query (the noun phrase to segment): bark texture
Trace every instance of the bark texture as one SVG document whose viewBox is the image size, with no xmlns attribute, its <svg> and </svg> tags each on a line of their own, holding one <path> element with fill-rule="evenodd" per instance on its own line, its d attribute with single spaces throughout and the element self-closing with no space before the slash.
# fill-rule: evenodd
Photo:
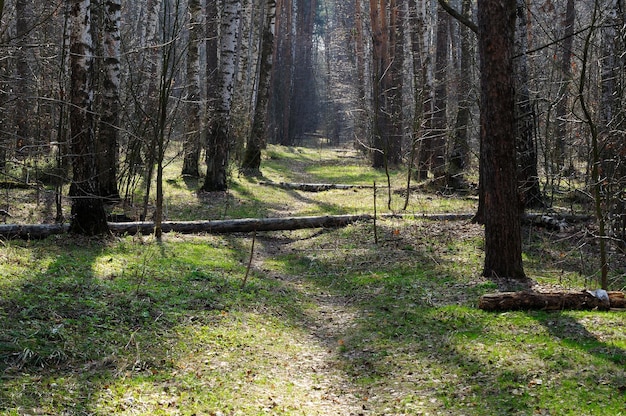
<svg viewBox="0 0 626 416">
<path fill-rule="evenodd" d="M 530 291 L 524 291 L 520 292 L 507 292 L 482 295 L 479 300 L 479 308 L 488 311 L 531 310 L 606 310 L 613 308 L 625 308 L 626 304 L 623 292 L 608 292 L 608 299 L 604 299 L 588 291 L 574 292 L 545 293 Z"/>
<path fill-rule="evenodd" d="M 93 88 L 92 83 L 93 43 L 90 31 L 91 16 L 89 0 L 72 0 L 70 12 L 71 29 L 70 48 L 71 83 L 70 92 L 72 105 L 70 115 L 72 161 L 73 175 L 70 193 L 72 200 L 72 215 L 70 227 L 71 232 L 89 235 L 94 235 L 108 232 L 108 228 L 102 199 L 98 195 L 99 190 L 95 156 L 96 150 L 93 123 Z"/>
<path fill-rule="evenodd" d="M 227 182 L 230 145 L 229 141 L 230 119 L 230 112 L 233 98 L 238 55 L 239 28 L 241 20 L 241 0 L 225 0 L 221 18 L 221 30 L 220 35 L 218 79 L 218 94 L 215 110 L 215 114 L 207 131 L 208 137 L 207 141 L 206 156 L 207 171 L 202 189 L 204 191 L 225 191 L 228 187 Z"/>
<path fill-rule="evenodd" d="M 492 278 L 525 279 L 522 261 L 520 206 L 517 189 L 517 173 L 515 138 L 515 103 L 513 61 L 516 4 L 516 0 L 479 0 L 478 5 L 479 39 L 479 47 L 481 75 L 481 130 L 480 179 L 483 195 L 484 222 L 485 228 L 485 261 L 483 275 Z"/>
</svg>

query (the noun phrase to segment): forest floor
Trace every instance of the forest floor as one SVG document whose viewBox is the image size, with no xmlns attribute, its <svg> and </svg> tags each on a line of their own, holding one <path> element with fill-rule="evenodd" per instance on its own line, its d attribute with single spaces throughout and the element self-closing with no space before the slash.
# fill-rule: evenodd
<svg viewBox="0 0 626 416">
<path fill-rule="evenodd" d="M 438 221 L 401 217 L 356 223 L 343 228 L 212 235 L 166 234 L 160 244 L 148 235 L 90 239 L 54 236 L 42 241 L 2 240 L 0 248 L 0 415 L 11 415 L 515 415 L 626 415 L 626 312 L 537 311 L 489 313 L 477 309 L 478 296 L 499 290 L 496 283 L 481 277 L 483 228 L 468 221 Z M 368 188 L 311 193 L 259 185 L 259 179 L 233 176 L 229 193 L 196 194 L 197 180 L 178 177 L 172 164 L 166 180 L 166 215 L 172 220 L 373 213 L 373 190 Z M 597 288 L 597 251 L 593 222 L 572 225 L 562 232 L 524 226 L 524 264 L 527 274 L 542 288 L 577 290 Z M 271 148 L 264 161 L 262 180 L 318 183 L 387 184 L 385 173 L 373 170 L 355 153 L 346 149 Z M 476 207 L 475 198 L 416 190 L 410 194 L 408 209 L 404 212 L 404 172 L 391 172 L 392 193 L 380 186 L 376 205 L 379 213 L 472 213 Z M 51 219 L 51 197 L 13 190 L 5 196 L 15 221 L 31 222 Z M 624 255 L 611 248 L 611 289 L 623 291 L 626 286 Z M 129 204 L 113 211 L 133 217 L 141 210 Z"/>
</svg>

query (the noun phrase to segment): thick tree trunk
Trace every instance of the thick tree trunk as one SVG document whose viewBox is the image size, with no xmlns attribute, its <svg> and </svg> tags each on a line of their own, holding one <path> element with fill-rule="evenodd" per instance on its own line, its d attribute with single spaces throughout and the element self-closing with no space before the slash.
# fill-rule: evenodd
<svg viewBox="0 0 626 416">
<path fill-rule="evenodd" d="M 607 292 L 608 299 L 596 296 L 593 292 L 586 291 L 576 292 L 543 293 L 531 291 L 524 291 L 520 292 L 507 292 L 482 295 L 479 300 L 479 308 L 488 311 L 531 310 L 607 310 L 611 308 L 625 308 L 626 304 L 623 292 Z"/>
<path fill-rule="evenodd" d="M 102 199 L 98 195 L 99 190 L 95 156 L 96 150 L 93 123 L 93 90 L 91 73 L 93 62 L 93 43 L 90 30 L 91 17 L 89 0 L 72 0 L 70 12 L 71 29 L 70 48 L 71 83 L 70 93 L 72 105 L 70 115 L 72 161 L 73 175 L 70 193 L 72 200 L 72 217 L 70 227 L 71 232 L 89 235 L 102 234 L 108 232 L 108 228 Z"/>
<path fill-rule="evenodd" d="M 515 104 L 513 62 L 516 0 L 479 0 L 478 5 L 479 39 L 479 47 L 481 74 L 481 127 L 480 182 L 483 192 L 484 215 L 485 235 L 485 261 L 483 275 L 492 278 L 507 278 L 525 280 L 525 275 L 522 264 L 520 205 L 518 193 L 515 139 Z"/>
</svg>

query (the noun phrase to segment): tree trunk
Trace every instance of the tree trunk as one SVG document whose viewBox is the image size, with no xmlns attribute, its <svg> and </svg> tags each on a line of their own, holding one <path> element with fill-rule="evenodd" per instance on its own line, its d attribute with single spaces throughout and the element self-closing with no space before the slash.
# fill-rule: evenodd
<svg viewBox="0 0 626 416">
<path fill-rule="evenodd" d="M 216 191 L 224 191 L 228 189 L 227 181 L 230 146 L 229 139 L 231 105 L 234 92 L 235 77 L 237 66 L 239 29 L 241 18 L 241 0 L 225 0 L 221 16 L 221 27 L 219 53 L 220 53 L 217 77 L 218 81 L 218 94 L 214 116 L 207 132 L 208 136 L 207 140 L 206 157 L 207 170 L 202 190 L 207 192 Z"/>
<path fill-rule="evenodd" d="M 390 138 L 392 112 L 391 112 L 389 96 L 392 86 L 392 76 L 389 70 L 391 62 L 389 35 L 389 28 L 387 16 L 388 11 L 387 0 L 370 0 L 370 16 L 373 46 L 372 66 L 373 86 L 373 107 L 374 118 L 373 122 L 372 159 L 372 165 L 375 169 L 387 166 L 388 162 Z"/>
<path fill-rule="evenodd" d="M 388 136 L 387 153 L 387 161 L 388 165 L 397 166 L 402 162 L 402 145 L 404 133 L 403 122 L 403 92 L 404 70 L 404 46 L 405 40 L 404 36 L 405 4 L 404 0 L 391 0 L 390 7 L 389 41 L 390 55 L 390 79 L 391 87 L 389 91 L 389 107 L 391 114 L 391 120 L 390 131 Z"/>
<path fill-rule="evenodd" d="M 186 175 L 196 177 L 200 177 L 199 166 L 201 143 L 200 139 L 201 129 L 201 117 L 202 113 L 200 69 L 200 55 L 199 50 L 202 26 L 202 9 L 200 0 L 188 0 L 189 18 L 189 35 L 187 55 L 187 95 L 186 99 L 187 103 L 187 113 L 185 138 L 183 145 L 183 162 L 182 175 Z"/>
<path fill-rule="evenodd" d="M 294 143 L 307 132 L 315 132 L 319 123 L 318 108 L 319 101 L 316 92 L 313 58 L 313 38 L 317 0 L 296 0 L 296 12 L 294 45 L 293 88 L 291 89 L 289 123 L 289 142 Z"/>
<path fill-rule="evenodd" d="M 539 181 L 537 166 L 537 153 L 535 141 L 535 116 L 529 92 L 528 59 L 526 54 L 528 47 L 527 35 L 526 0 L 517 0 L 517 21 L 515 39 L 515 52 L 514 69 L 516 77 L 517 143 L 518 152 L 520 159 L 519 168 L 520 192 L 524 207 L 533 208 L 539 208 L 544 206 Z"/>
<path fill-rule="evenodd" d="M 32 51 L 28 46 L 32 38 L 31 35 L 34 27 L 33 10 L 33 6 L 28 0 L 16 0 L 15 5 L 16 31 L 17 42 L 21 47 L 15 48 L 16 92 L 16 101 L 13 105 L 15 117 L 16 154 L 21 157 L 27 156 L 33 149 L 34 141 L 32 127 L 34 119 L 36 115 L 33 110 L 34 104 L 35 90 L 31 55 Z"/>
<path fill-rule="evenodd" d="M 415 0 L 409 0 L 410 12 L 413 20 L 411 40 L 413 54 L 414 92 L 415 103 L 413 129 L 413 139 L 416 150 L 412 159 L 418 164 L 414 175 L 417 180 L 424 180 L 428 178 L 433 145 L 432 128 L 432 116 L 434 111 L 432 62 L 430 54 L 430 39 L 428 35 L 427 12 L 429 6 L 425 5 L 425 0 L 420 0 L 416 4 Z"/>
<path fill-rule="evenodd" d="M 463 172 L 468 164 L 469 152 L 468 127 L 471 115 L 471 63 L 472 61 L 470 36 L 474 36 L 469 28 L 460 23 L 460 50 L 459 87 L 457 92 L 458 108 L 454 131 L 453 142 L 449 158 L 449 162 L 447 176 L 447 184 L 454 189 L 458 189 L 466 187 Z M 462 5 L 462 14 L 469 17 L 471 12 L 471 0 L 463 0 Z"/>
<path fill-rule="evenodd" d="M 275 142 L 284 145 L 293 145 L 290 141 L 289 133 L 291 97 L 291 91 L 293 83 L 293 44 L 292 37 L 293 5 L 291 0 L 277 0 L 276 32 L 277 34 L 276 45 L 276 49 L 274 53 L 274 63 L 272 70 L 270 105 L 271 122 L 269 127 L 272 131 Z"/>
<path fill-rule="evenodd" d="M 73 175 L 70 193 L 72 200 L 72 217 L 70 227 L 71 232 L 89 235 L 108 233 L 108 227 L 102 199 L 98 195 L 99 190 L 95 156 L 96 151 L 93 123 L 93 87 L 92 83 L 93 45 L 90 29 L 91 20 L 89 0 L 71 0 L 70 18 L 71 22 L 70 55 L 71 78 L 70 97 L 72 105 L 70 115 L 72 161 Z"/>
<path fill-rule="evenodd" d="M 481 77 L 481 126 L 480 181 L 484 194 L 485 260 L 483 275 L 492 278 L 506 278 L 525 280 L 525 275 L 522 264 L 520 205 L 517 190 L 517 173 L 515 139 L 515 107 L 513 61 L 516 4 L 515 0 L 478 0 L 479 46 Z"/>
<path fill-rule="evenodd" d="M 567 130 L 567 117 L 569 106 L 569 87 L 572 76 L 571 63 L 574 27 L 576 12 L 574 0 L 567 0 L 565 19 L 563 23 L 564 30 L 562 46 L 562 52 L 560 64 L 561 68 L 560 76 L 561 80 L 558 93 L 558 102 L 556 108 L 556 121 L 557 125 L 556 136 L 556 144 L 553 152 L 552 163 L 557 173 L 561 172 L 565 166 L 565 154 Z"/>
<path fill-rule="evenodd" d="M 427 133 L 431 136 L 432 145 L 429 159 L 430 161 L 430 168 L 435 178 L 443 178 L 445 181 L 446 173 L 446 152 L 448 132 L 447 107 L 448 96 L 447 81 L 448 56 L 450 47 L 449 44 L 449 17 L 439 4 L 437 9 L 436 40 L 436 44 L 434 90 L 434 106 L 432 117 L 431 131 Z"/>
<path fill-rule="evenodd" d="M 118 140 L 120 125 L 119 121 L 120 109 L 120 38 L 121 0 L 105 0 L 103 11 L 102 44 L 102 53 L 101 86 L 102 90 L 101 99 L 101 114 L 99 119 L 97 147 L 97 164 L 99 180 L 99 195 L 108 200 L 116 201 L 120 199 L 117 183 L 117 168 L 119 160 L 118 154 L 119 146 Z"/>
<path fill-rule="evenodd" d="M 270 88 L 270 80 L 272 68 L 274 47 L 274 24 L 276 12 L 276 0 L 267 0 L 267 6 L 265 21 L 262 34 L 259 79 L 251 131 L 249 135 L 242 165 L 242 171 L 248 175 L 260 175 L 261 155 L 262 150 L 267 143 L 267 127 L 268 107 Z"/>
<path fill-rule="evenodd" d="M 256 219 L 252 218 L 242 219 L 206 221 L 192 221 L 182 222 L 166 221 L 162 222 L 161 227 L 162 232 L 196 233 L 225 233 L 292 230 L 318 228 L 331 228 L 342 227 L 360 221 L 370 221 L 374 218 L 368 214 L 362 215 L 349 215 L 273 218 L 266 218 Z M 45 238 L 51 235 L 62 234 L 68 231 L 69 227 L 62 224 L 44 224 L 32 225 L 0 224 L 0 236 L 8 238 L 38 239 Z M 139 233 L 148 235 L 154 232 L 155 226 L 154 222 L 123 222 L 115 223 L 108 223 L 111 232 L 122 235 L 126 234 L 133 235 Z"/>
<path fill-rule="evenodd" d="M 361 0 L 355 0 L 355 53 L 356 57 L 357 87 L 357 102 L 358 104 L 355 127 L 355 148 L 359 149 L 363 149 L 366 142 L 367 128 L 366 129 L 367 117 L 367 109 L 365 69 L 365 48 L 364 35 L 363 12 L 363 8 Z"/>
</svg>

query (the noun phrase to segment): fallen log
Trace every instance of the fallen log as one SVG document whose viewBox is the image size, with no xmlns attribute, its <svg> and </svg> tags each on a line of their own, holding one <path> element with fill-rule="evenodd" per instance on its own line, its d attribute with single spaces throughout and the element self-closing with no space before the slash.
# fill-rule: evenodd
<svg viewBox="0 0 626 416">
<path fill-rule="evenodd" d="M 623 292 L 604 292 L 608 297 L 602 296 L 590 291 L 572 292 L 553 292 L 545 293 L 533 291 L 523 291 L 519 292 L 507 292 L 486 294 L 480 297 L 478 307 L 486 311 L 538 310 L 598 310 L 621 309 L 626 307 L 626 302 Z"/>
<path fill-rule="evenodd" d="M 280 182 L 262 181 L 258 183 L 267 186 L 279 187 L 283 189 L 298 190 L 308 192 L 321 192 L 333 189 L 339 189 L 343 190 L 352 189 L 364 189 L 373 188 L 373 185 L 362 185 L 342 184 L 320 183 L 298 183 Z"/>
<path fill-rule="evenodd" d="M 193 233 L 226 233 L 307 229 L 314 228 L 333 228 L 342 227 L 358 221 L 370 221 L 373 217 L 366 214 L 361 215 L 337 215 L 277 218 L 260 218 L 202 221 L 167 221 L 162 223 L 162 232 Z M 0 236 L 7 238 L 38 239 L 45 238 L 52 235 L 66 233 L 70 226 L 66 224 L 42 224 L 34 225 L 0 224 Z M 109 228 L 112 234 L 151 234 L 154 230 L 154 222 L 108 222 Z"/>
</svg>

